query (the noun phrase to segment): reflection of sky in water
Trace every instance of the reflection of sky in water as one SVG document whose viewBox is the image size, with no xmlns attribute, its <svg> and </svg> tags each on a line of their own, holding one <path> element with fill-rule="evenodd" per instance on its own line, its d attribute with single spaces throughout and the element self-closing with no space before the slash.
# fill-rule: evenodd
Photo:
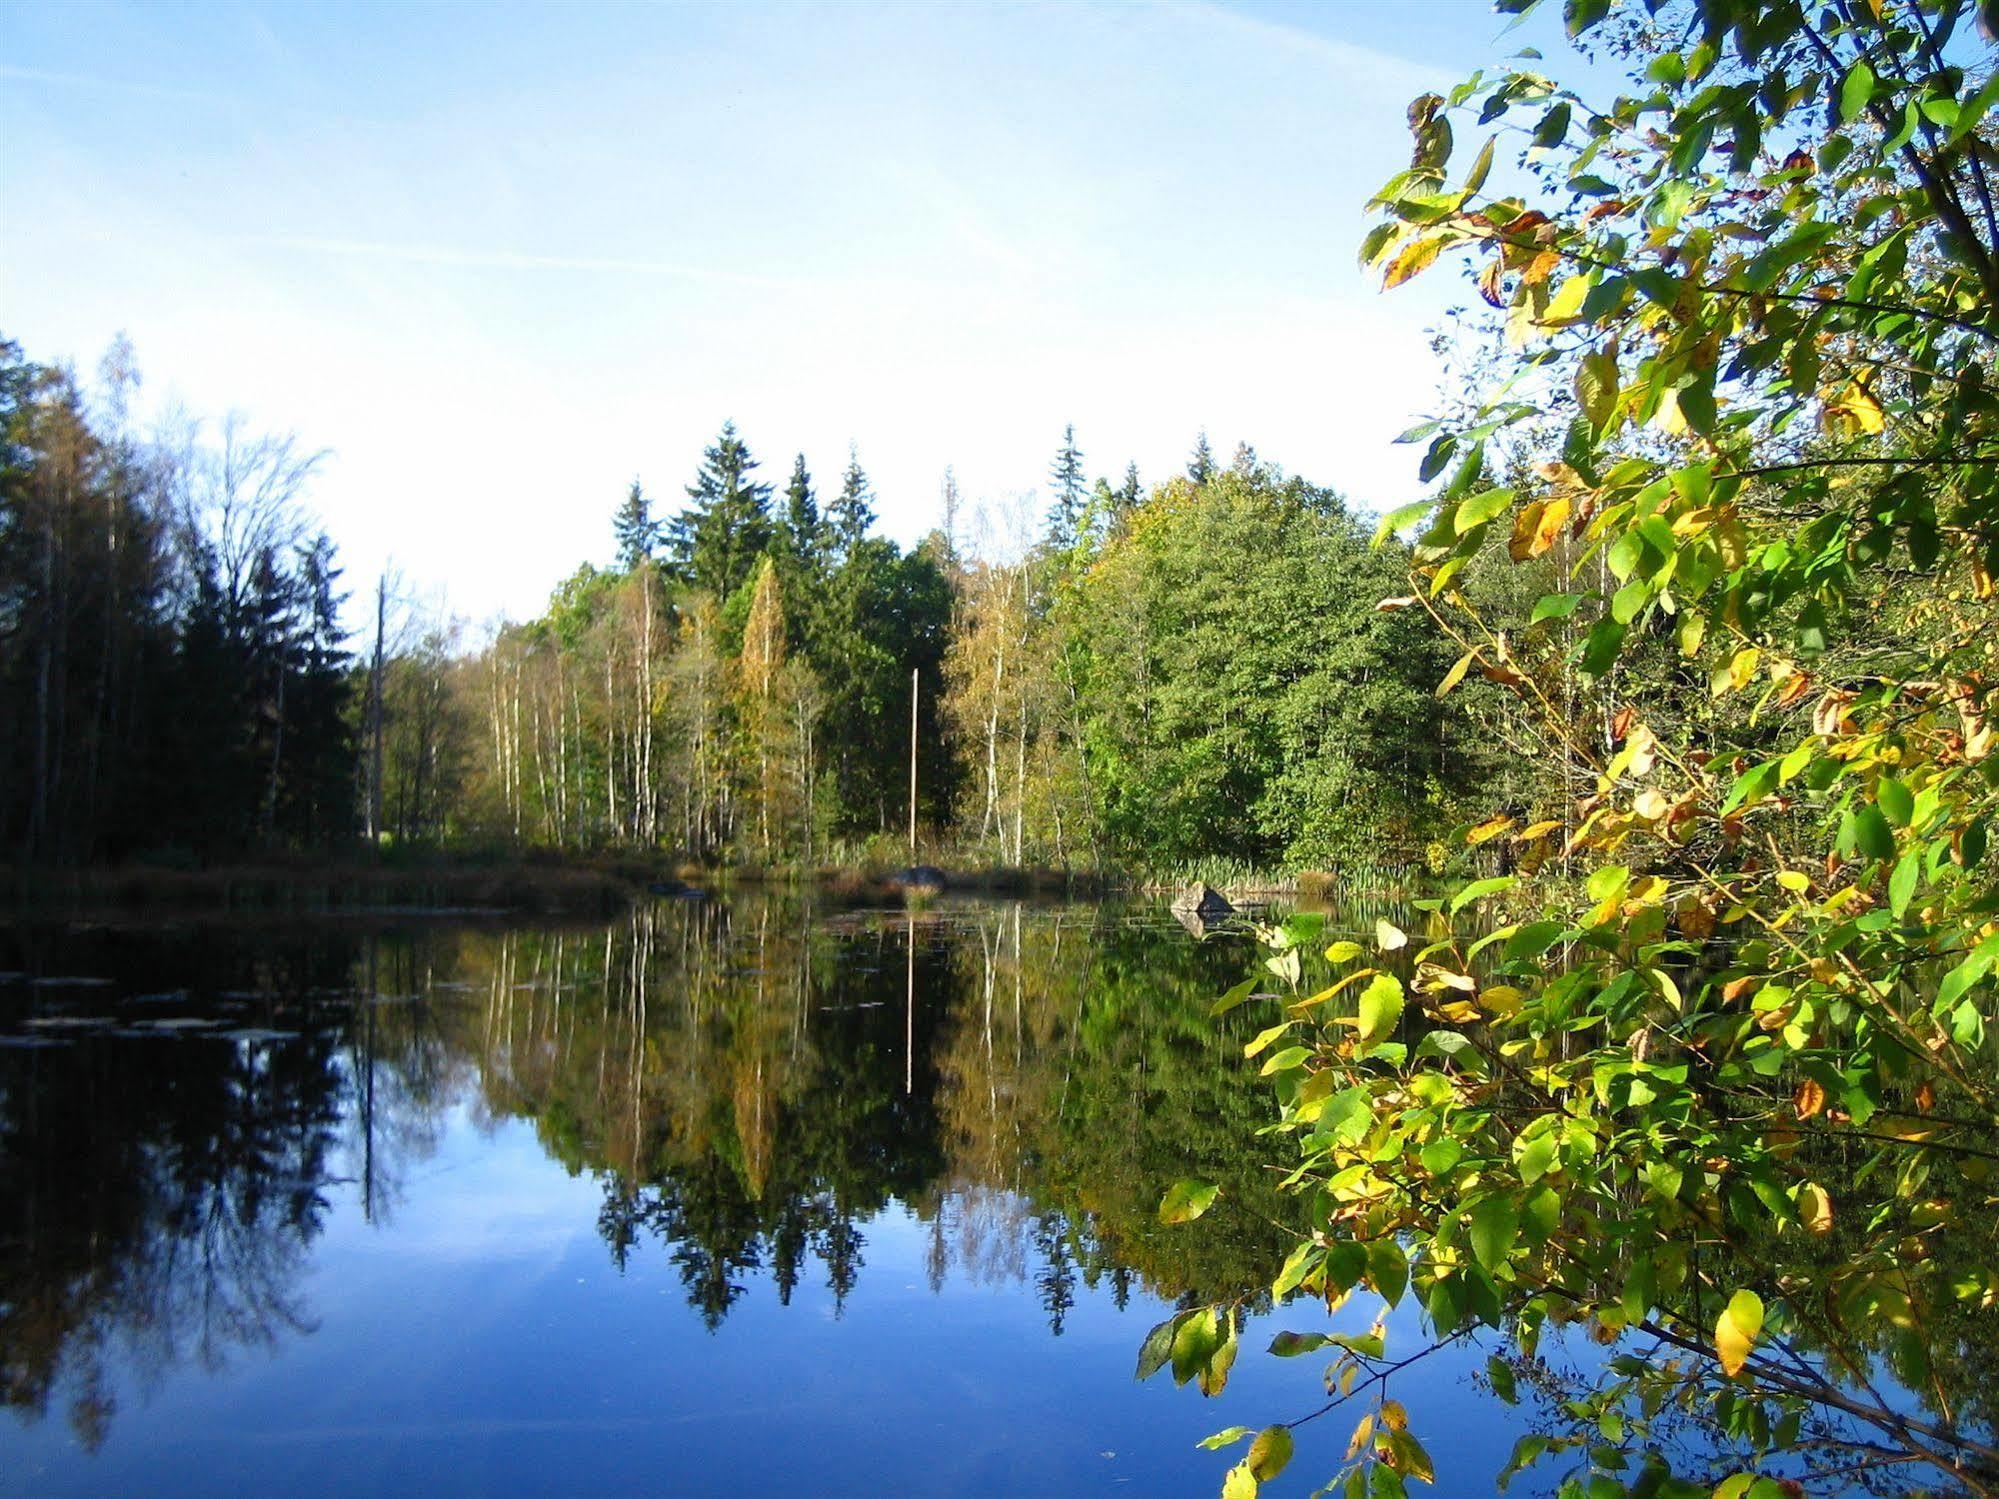
<svg viewBox="0 0 1999 1499">
<path fill-rule="evenodd" d="M 303 1291 L 318 1329 L 269 1353 L 240 1353 L 216 1376 L 179 1371 L 149 1397 L 123 1390 L 111 1439 L 94 1458 L 76 1452 L 60 1419 L 6 1431 L 4 1490 L 53 1494 L 423 1493 L 555 1494 L 599 1490 L 664 1494 L 1213 1494 L 1224 1462 L 1192 1446 L 1211 1430 L 1309 1410 L 1316 1388 L 1315 1360 L 1275 1361 L 1258 1353 L 1283 1316 L 1254 1321 L 1230 1387 L 1218 1400 L 1130 1376 L 1139 1340 L 1170 1307 L 1140 1292 L 1120 1314 L 1105 1291 L 1082 1287 L 1061 1339 L 1049 1337 L 1043 1309 L 1016 1284 L 983 1285 L 956 1271 L 933 1293 L 925 1269 L 931 1228 L 895 1206 L 865 1225 L 867 1267 L 837 1320 L 825 1286 L 805 1279 L 786 1309 L 762 1274 L 716 1332 L 706 1332 L 657 1245 L 644 1245 L 620 1276 L 595 1230 L 598 1187 L 546 1160 L 529 1127 L 511 1122 L 481 1133 L 456 1110 L 439 1152 L 414 1175 L 392 1225 L 368 1227 L 353 1186 L 342 1187 Z M 1478 1401 L 1463 1382 L 1470 1359 L 1445 1355 L 1401 1376 L 1403 1397 L 1449 1418 L 1431 1429 L 1442 1494 L 1485 1490 L 1512 1445 L 1507 1412 Z M 1301 1433 L 1297 1483 L 1336 1461 L 1352 1424 L 1335 1414 Z"/>
<path fill-rule="evenodd" d="M 933 1289 L 937 1229 L 896 1202 L 861 1222 L 863 1268 L 837 1314 L 823 1263 L 807 1263 L 787 1307 L 766 1269 L 735 1272 L 748 1291 L 709 1332 L 661 1240 L 642 1233 L 621 1274 L 599 1229 L 603 1184 L 549 1159 L 530 1122 L 501 1120 L 462 1095 L 439 1115 L 429 1144 L 407 1158 L 375 1224 L 361 1213 L 360 1164 L 350 1153 L 334 1162 L 329 1212 L 295 1291 L 309 1332 L 280 1332 L 273 1347 L 229 1348 L 211 1373 L 189 1361 L 147 1380 L 109 1358 L 116 1412 L 97 1454 L 78 1448 L 56 1400 L 37 1423 L 0 1416 L 0 1494 L 665 1494 L 1212 1495 L 1234 1455 L 1197 1452 L 1194 1443 L 1214 1429 L 1305 1414 L 1321 1402 L 1321 1357 L 1277 1361 L 1261 1353 L 1279 1327 L 1324 1328 L 1312 1308 L 1251 1319 L 1228 1391 L 1211 1401 L 1161 1375 L 1140 1386 L 1131 1373 L 1143 1334 L 1173 1307 L 1138 1287 L 1120 1312 L 1105 1278 L 1093 1290 L 1079 1274 L 1062 1337 L 1053 1337 L 1033 1283 L 1034 1256 L 1005 1251 L 1034 1228 L 1025 1204 L 1003 1192 L 955 1192 L 944 1204 L 959 1238 L 940 1288 Z M 1399 1375 L 1391 1392 L 1408 1403 L 1438 1465 L 1438 1494 L 1488 1492 L 1518 1433 L 1516 1413 L 1488 1402 L 1468 1381 L 1481 1356 L 1452 1350 Z M 1359 1406 L 1301 1429 L 1297 1465 L 1281 1482 L 1302 1495 L 1332 1473 Z M 1339 1321 L 1362 1329 L 1375 1307 L 1362 1295 Z M 1405 1308 L 1394 1327 L 1417 1347 L 1413 1309 Z M 882 1052 L 900 1088 L 903 1058 Z M 901 989 L 900 964 L 889 954 L 889 984 Z M 901 1015 L 878 1022 L 899 1041 Z M 1029 1278 L 992 1269 L 1024 1261 Z"/>
</svg>

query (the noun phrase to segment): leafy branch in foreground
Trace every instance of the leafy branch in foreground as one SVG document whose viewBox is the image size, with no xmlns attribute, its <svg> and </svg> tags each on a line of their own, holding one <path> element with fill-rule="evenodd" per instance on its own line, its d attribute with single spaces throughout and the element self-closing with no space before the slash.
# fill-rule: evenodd
<svg viewBox="0 0 1999 1499">
<path fill-rule="evenodd" d="M 1999 1492 L 1989 1320 L 1999 1289 L 1991 1247 L 1999 1102 L 1988 1028 L 1999 942 L 1986 842 L 1999 806 L 1992 578 L 1999 565 L 1999 403 L 1993 392 L 1999 252 L 1990 112 L 1999 90 L 1972 6 L 1954 0 L 1695 0 L 1610 24 L 1610 0 L 1568 0 L 1570 35 L 1612 41 L 1642 72 L 1633 91 L 1600 109 L 1525 66 L 1413 104 L 1414 159 L 1381 193 L 1363 255 L 1391 288 L 1458 254 L 1516 350 L 1500 389 L 1459 417 L 1414 428 L 1439 493 L 1385 519 L 1383 536 L 1416 527 L 1410 591 L 1384 607 L 1423 607 L 1462 653 L 1441 691 L 1475 676 L 1516 697 L 1589 780 L 1573 804 L 1492 806 L 1464 842 L 1506 841 L 1511 869 L 1435 903 L 1417 946 L 1392 929 L 1302 962 L 1306 931 L 1273 933 L 1281 1017 L 1259 1040 L 1308 1227 L 1275 1288 L 1337 1305 L 1363 1286 L 1390 1305 L 1414 1294 L 1437 1340 L 1494 1328 L 1539 1375 L 1544 1332 L 1568 1327 L 1609 1350 L 1558 1405 L 1572 1430 L 1524 1438 L 1513 1465 L 1558 1461 L 1562 1494 L 1776 1495 L 1801 1479 Z M 1349 1494 L 1397 1493 L 1428 1466 L 1383 1437 L 1385 1390 L 1333 1480 Z M 1480 595 L 1480 569 L 1502 549 L 1513 566 L 1552 569 L 1559 588 L 1519 619 Z M 1670 1417 L 1702 1431 L 1691 1462 L 1673 1463 L 1661 1432 Z M 1493 132 L 1454 179 L 1454 117 Z M 1358 1381 L 1385 1375 L 1386 1346 L 1344 1347 Z M 1565 715 L 1572 677 L 1594 684 L 1601 718 Z M 1508 131 L 1525 146 L 1501 189 L 1486 189 Z M 1497 1357 L 1487 1374 L 1498 1399 L 1517 1393 L 1516 1365 Z M 1270 1474 L 1245 1462 L 1226 1491 L 1251 1494 Z M 1577 883 L 1513 883 L 1563 867 Z"/>
</svg>

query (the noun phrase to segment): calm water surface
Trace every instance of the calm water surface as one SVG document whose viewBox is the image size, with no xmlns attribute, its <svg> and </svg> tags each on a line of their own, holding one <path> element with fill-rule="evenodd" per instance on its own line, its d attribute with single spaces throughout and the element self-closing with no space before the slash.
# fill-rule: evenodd
<svg viewBox="0 0 1999 1499">
<path fill-rule="evenodd" d="M 1252 1319 L 1230 1388 L 1215 1400 L 1131 1373 L 1145 1331 L 1173 1310 L 1265 1286 L 1286 1249 L 1287 1204 L 1257 1169 L 1270 1103 L 1240 1051 L 1254 1019 L 1209 1019 L 1208 1004 L 1254 961 L 1241 941 L 1195 941 L 1159 908 L 948 905 L 913 916 L 740 899 L 650 905 L 605 928 L 35 928 L 0 937 L 0 1492 L 44 1494 L 417 1494 L 1212 1495 L 1228 1459 L 1193 1446 L 1218 1427 L 1298 1416 L 1323 1397 L 1314 1367 L 1260 1355 L 1284 1310 Z M 1444 1353 L 1402 1376 L 1428 1406 L 1442 1493 L 1487 1491 L 1520 1429 L 1471 1382 L 1482 1353 Z M 1224 1181 L 1224 1199 L 1198 1226 L 1161 1227 L 1159 1195 L 1189 1170 Z M 1350 1421 L 1300 1429 L 1299 1492 L 1336 1465 Z"/>
</svg>

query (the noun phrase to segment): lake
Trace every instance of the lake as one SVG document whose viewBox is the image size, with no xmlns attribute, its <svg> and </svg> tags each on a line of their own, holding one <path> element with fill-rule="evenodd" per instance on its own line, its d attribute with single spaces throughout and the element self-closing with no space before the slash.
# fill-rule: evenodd
<svg viewBox="0 0 1999 1499">
<path fill-rule="evenodd" d="M 850 911 L 759 896 L 649 903 L 605 926 L 528 929 L 476 922 L 36 926 L 0 934 L 0 1486 L 33 1494 L 472 1493 L 1212 1495 L 1232 1457 L 1195 1448 L 1212 1430 L 1298 1417 L 1326 1400 L 1315 1362 L 1263 1355 L 1288 1313 L 1270 1311 L 1267 1284 L 1289 1247 L 1293 1206 L 1262 1167 L 1273 1105 L 1242 1045 L 1260 1022 L 1208 1008 L 1258 961 L 1245 938 L 1193 938 L 1160 906 L 944 902 L 923 911 Z M 1479 1387 L 1484 1352 L 1460 1347 L 1397 1376 L 1404 1400 L 1424 1405 L 1442 1493 L 1489 1490 L 1525 1420 Z M 1249 1294 L 1253 1311 L 1233 1380 L 1217 1399 L 1132 1373 L 1145 1333 L 1175 1309 Z M 1301 1494 L 1337 1466 L 1351 1421 L 1301 1426 L 1295 1486 Z M 1163 1190 L 1192 1171 L 1223 1183 L 1223 1198 L 1198 1225 L 1159 1223 Z M 1287 1324 L 1323 1330 L 1326 1313 L 1306 1306 Z M 1364 1329 L 1374 1308 L 1353 1304 L 1337 1320 Z"/>
</svg>

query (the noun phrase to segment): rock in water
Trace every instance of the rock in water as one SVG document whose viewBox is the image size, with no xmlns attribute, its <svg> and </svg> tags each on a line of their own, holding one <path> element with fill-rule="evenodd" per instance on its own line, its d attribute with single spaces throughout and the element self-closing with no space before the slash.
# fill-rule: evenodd
<svg viewBox="0 0 1999 1499">
<path fill-rule="evenodd" d="M 1236 910 L 1221 894 L 1205 883 L 1197 882 L 1184 889 L 1173 902 L 1171 908 L 1176 915 L 1195 915 L 1206 921 L 1214 921 L 1233 914 Z"/>
</svg>

